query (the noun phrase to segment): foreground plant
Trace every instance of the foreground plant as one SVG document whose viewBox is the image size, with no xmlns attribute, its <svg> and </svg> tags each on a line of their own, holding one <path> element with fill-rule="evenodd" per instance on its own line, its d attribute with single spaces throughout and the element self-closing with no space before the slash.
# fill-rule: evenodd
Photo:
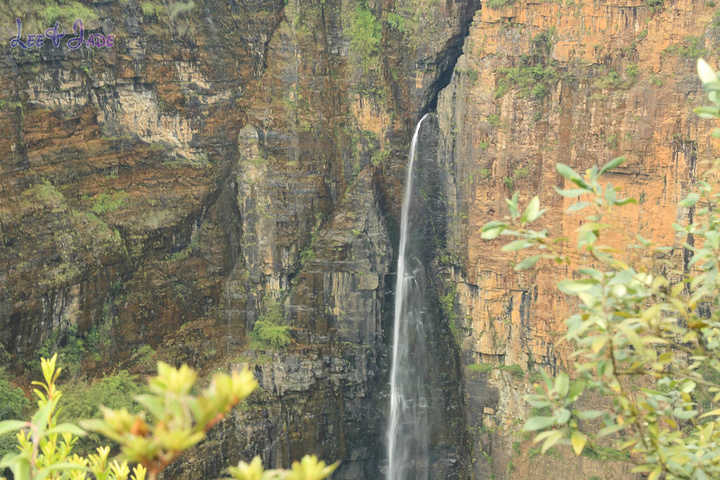
<svg viewBox="0 0 720 480">
<path fill-rule="evenodd" d="M 636 465 L 633 471 L 647 474 L 649 479 L 720 479 L 720 275 L 720 200 L 716 163 L 680 205 L 687 209 L 689 225 L 672 225 L 677 232 L 687 238 L 680 253 L 637 236 L 630 235 L 616 222 L 615 211 L 635 200 L 618 198 L 619 192 L 610 183 L 600 184 L 602 174 L 624 162 L 620 157 L 601 168 L 593 167 L 583 175 L 560 163 L 556 169 L 574 188 L 556 191 L 562 196 L 579 199 L 567 211 L 590 211 L 577 231 L 577 244 L 571 249 L 558 247 L 564 240 L 550 239 L 547 230 L 535 231 L 529 226 L 542 215 L 538 198 L 533 198 L 521 214 L 517 194 L 508 202 L 510 215 L 505 221 L 487 223 L 482 230 L 482 238 L 493 239 L 505 234 L 516 239 L 503 247 L 504 252 L 535 248 L 539 252 L 515 264 L 515 270 L 529 269 L 544 258 L 560 264 L 580 265 L 574 278 L 559 282 L 559 290 L 578 299 L 578 312 L 566 320 L 567 332 L 564 339 L 575 347 L 573 376 L 563 372 L 552 379 L 545 375 L 544 385 L 535 385 L 536 393 L 528 398 L 530 405 L 548 414 L 528 418 L 523 428 L 527 431 L 539 431 L 534 442 L 543 442 L 543 453 L 556 444 L 570 444 L 578 456 L 588 447 L 599 448 L 598 441 L 611 443 Z M 701 59 L 698 65 L 699 75 L 713 105 L 695 110 L 703 118 L 720 118 L 720 81 L 713 70 Z M 628 250 L 619 250 L 602 243 L 609 231 L 626 234 Z M 580 400 L 596 400 L 597 411 L 579 408 Z M 603 396 L 611 401 L 597 402 Z M 674 252 L 676 262 L 669 260 Z M 717 129 L 712 136 L 720 137 Z"/>
<path fill-rule="evenodd" d="M 90 473 L 98 480 L 154 480 L 160 472 L 183 452 L 200 442 L 214 425 L 257 388 L 258 383 L 249 371 L 215 374 L 209 386 L 196 396 L 190 394 L 197 378 L 197 373 L 185 365 L 177 369 L 162 362 L 158 363 L 158 375 L 149 381 L 150 394 L 140 395 L 135 398 L 148 412 L 130 413 L 125 409 L 115 410 L 102 407 L 103 419 L 81 421 L 82 428 L 74 424 L 57 422 L 58 403 L 62 396 L 55 383 L 62 370 L 56 367 L 57 354 L 49 360 L 43 358 L 40 364 L 45 382 L 32 382 L 42 388 L 33 390 L 38 397 L 38 409 L 30 421 L 13 420 L 0 422 L 0 435 L 17 430 L 18 453 L 6 455 L 0 462 L 0 470 L 10 467 L 15 480 L 70 479 L 84 480 Z M 315 457 L 307 456 L 290 471 L 278 470 L 265 471 L 257 456 L 249 466 L 241 462 L 239 467 L 229 469 L 234 478 L 253 480 L 281 478 L 291 480 L 320 480 L 328 476 L 338 465 L 327 466 Z M 96 453 L 83 458 L 72 451 L 79 437 L 85 435 L 86 430 L 95 431 L 120 444 L 122 462 L 109 459 L 110 447 L 99 447 Z M 137 465 L 130 469 L 128 462 Z"/>
</svg>

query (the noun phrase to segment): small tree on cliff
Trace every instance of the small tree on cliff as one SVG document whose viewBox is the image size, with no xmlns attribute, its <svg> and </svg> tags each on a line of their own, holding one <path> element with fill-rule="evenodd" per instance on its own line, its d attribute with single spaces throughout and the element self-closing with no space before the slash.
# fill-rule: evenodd
<svg viewBox="0 0 720 480">
<path fill-rule="evenodd" d="M 516 271 L 531 268 L 542 259 L 569 265 L 578 264 L 577 276 L 558 283 L 559 290 L 578 299 L 578 311 L 566 320 L 567 332 L 564 339 L 575 347 L 574 375 L 562 373 L 535 386 L 536 394 L 527 398 L 531 405 L 550 413 L 529 418 L 523 428 L 527 431 L 539 431 L 534 442 L 543 442 L 542 452 L 557 444 L 570 444 L 578 456 L 605 436 L 637 466 L 632 471 L 646 473 L 649 479 L 701 479 L 720 478 L 720 227 L 720 199 L 717 160 L 680 205 L 692 211 L 689 225 L 672 225 L 678 234 L 686 237 L 683 249 L 692 255 L 683 270 L 664 258 L 671 251 L 639 236 L 628 236 L 630 253 L 602 244 L 609 230 L 624 231 L 613 217 L 617 209 L 635 200 L 618 198 L 618 191 L 610 183 L 601 183 L 602 174 L 624 162 L 620 157 L 601 168 L 593 167 L 583 175 L 560 163 L 556 169 L 573 187 L 557 191 L 561 196 L 579 199 L 567 211 L 590 211 L 577 231 L 577 244 L 569 253 L 558 248 L 559 241 L 550 239 L 547 231 L 531 230 L 531 224 L 543 213 L 537 196 L 520 212 L 517 193 L 508 203 L 510 215 L 506 220 L 487 223 L 482 229 L 482 237 L 489 240 L 505 234 L 516 239 L 503 247 L 504 252 L 534 248 L 539 252 L 515 264 Z M 698 60 L 699 75 L 713 105 L 695 109 L 702 118 L 720 118 L 720 79 L 705 61 Z M 610 398 L 602 408 L 590 411 L 578 407 L 579 400 L 588 395 Z M 714 130 L 713 136 L 720 139 L 720 130 Z"/>
<path fill-rule="evenodd" d="M 69 423 L 58 423 L 59 401 L 63 395 L 55 386 L 62 369 L 56 368 L 56 355 L 49 360 L 43 358 L 41 364 L 44 382 L 34 382 L 39 408 L 29 421 L 12 420 L 0 422 L 0 435 L 17 430 L 18 453 L 5 455 L 0 462 L 0 470 L 11 468 L 15 480 L 57 480 L 61 479 L 84 480 L 90 473 L 96 480 L 154 480 L 160 472 L 183 452 L 203 440 L 207 431 L 257 388 L 258 383 L 249 371 L 215 374 L 209 386 L 196 396 L 191 394 L 198 374 L 185 365 L 177 369 L 162 362 L 158 363 L 158 375 L 149 381 L 150 394 L 136 396 L 136 400 L 148 411 L 134 414 L 125 409 L 117 410 L 102 407 L 103 419 L 80 421 L 83 428 L 103 434 L 120 445 L 122 461 L 110 460 L 110 447 L 97 447 L 97 453 L 82 457 L 72 452 L 79 437 L 87 433 L 80 426 Z M 236 480 L 322 480 L 331 474 L 338 464 L 328 466 L 313 456 L 306 456 L 299 462 L 294 463 L 291 470 L 265 470 L 258 456 L 249 464 L 242 462 L 236 467 L 229 468 L 228 473 Z M 128 462 L 136 464 L 131 472 Z"/>
</svg>

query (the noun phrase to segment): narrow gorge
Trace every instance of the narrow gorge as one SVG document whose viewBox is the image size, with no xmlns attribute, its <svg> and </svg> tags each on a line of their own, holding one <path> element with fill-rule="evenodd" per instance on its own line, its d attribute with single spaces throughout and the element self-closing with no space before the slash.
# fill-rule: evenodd
<svg viewBox="0 0 720 480">
<path fill-rule="evenodd" d="M 110 0 L 28 2 L 9 0 L 0 15 L 0 290 L 0 376 L 23 388 L 39 375 L 39 356 L 59 351 L 67 385 L 88 385 L 124 371 L 140 379 L 154 372 L 157 361 L 191 365 L 206 379 L 214 371 L 249 367 L 261 388 L 162 474 L 166 480 L 223 479 L 225 468 L 259 454 L 268 467 L 285 467 L 309 452 L 340 464 L 332 479 L 507 479 L 552 478 L 548 472 L 564 472 L 564 478 L 641 479 L 626 463 L 560 454 L 540 456 L 521 426 L 533 408 L 524 400 L 541 368 L 551 376 L 572 366 L 571 350 L 559 341 L 573 304 L 554 287 L 573 272 L 566 266 L 545 265 L 526 273 L 513 270 L 514 254 L 500 251 L 501 240 L 480 240 L 481 225 L 508 214 L 505 199 L 517 193 L 523 205 L 537 194 L 547 211 L 539 222 L 555 236 L 572 236 L 581 219 L 561 214 L 572 202 L 553 193 L 564 182 L 554 167 L 559 161 L 581 171 L 624 154 L 628 161 L 607 176 L 626 195 L 640 199 L 618 221 L 638 227 L 645 238 L 675 247 L 668 258 L 680 259 L 683 247 L 667 225 L 688 220 L 693 210 L 678 205 L 696 180 L 700 164 L 719 153 L 711 140 L 712 126 L 692 112 L 706 101 L 695 68 L 698 55 L 715 64 L 720 46 L 720 13 L 714 2 L 697 0 L 508 1 L 504 0 L 196 0 L 186 2 Z M 71 36 L 74 18 L 82 17 L 87 34 L 114 35 L 113 47 L 69 49 L 64 41 L 26 49 L 10 47 L 21 17 L 24 35 L 39 33 L 57 20 Z M 408 338 L 402 350 L 398 320 L 411 308 L 422 321 L 423 338 Z M 418 341 L 427 348 L 407 380 L 397 379 L 392 362 L 417 354 Z M 423 299 L 410 306 L 400 293 L 405 281 L 423 286 Z M 423 453 L 408 470 L 389 464 L 390 451 L 407 458 Z M 411 422 L 400 402 L 424 420 Z M 410 430 L 417 441 L 400 454 Z"/>
</svg>

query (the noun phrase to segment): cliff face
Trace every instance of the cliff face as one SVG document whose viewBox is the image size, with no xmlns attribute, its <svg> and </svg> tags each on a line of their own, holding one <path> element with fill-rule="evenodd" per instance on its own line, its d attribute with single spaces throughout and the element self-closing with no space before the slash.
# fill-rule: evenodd
<svg viewBox="0 0 720 480">
<path fill-rule="evenodd" d="M 554 193 L 553 187 L 563 188 L 563 180 L 554 167 L 559 161 L 581 171 L 623 155 L 627 163 L 606 176 L 608 181 L 639 202 L 614 219 L 617 224 L 658 243 L 673 246 L 672 260 L 682 262 L 682 249 L 670 226 L 688 217 L 688 209 L 677 207 L 705 160 L 711 159 L 710 126 L 691 111 L 705 99 L 695 72 L 696 57 L 714 58 L 718 50 L 718 29 L 713 20 L 714 8 L 701 2 L 679 0 L 651 9 L 643 2 L 517 2 L 499 9 L 484 8 L 475 18 L 450 85 L 439 95 L 438 114 L 442 148 L 439 157 L 453 180 L 447 185 L 450 211 L 448 250 L 462 261 L 446 271 L 457 286 L 456 303 L 461 333 L 460 342 L 464 364 L 519 365 L 526 375 L 539 366 L 552 373 L 572 365 L 567 345 L 557 345 L 572 304 L 554 287 L 559 280 L 573 275 L 568 269 L 542 263 L 531 272 L 513 272 L 511 262 L 516 257 L 499 251 L 503 241 L 481 241 L 479 231 L 482 224 L 508 214 L 504 199 L 518 191 L 523 206 L 536 194 L 548 210 L 537 227 L 547 228 L 553 237 L 571 237 L 581 217 L 561 214 L 573 202 Z M 528 382 L 497 367 L 486 374 L 468 372 L 466 394 L 470 426 L 482 429 L 473 446 L 493 456 L 492 473 L 503 478 L 543 477 L 548 468 L 569 469 L 571 464 L 561 458 L 528 461 L 524 438 L 516 433 L 518 421 L 529 412 L 521 396 L 529 391 Z M 585 458 L 585 465 L 572 461 L 573 468 L 605 478 L 632 478 L 628 474 L 607 465 L 595 470 Z M 628 241 L 617 231 L 611 239 L 621 248 Z M 487 465 L 476 470 L 477 478 L 490 478 Z"/>
<path fill-rule="evenodd" d="M 559 161 L 582 169 L 625 153 L 629 160 L 610 180 L 641 202 L 620 222 L 641 227 L 645 237 L 672 244 L 669 224 L 689 214 L 676 206 L 710 151 L 708 130 L 690 111 L 703 102 L 692 59 L 704 48 L 715 54 L 719 40 L 712 7 L 697 0 L 677 0 L 652 9 L 642 2 L 519 2 L 494 10 L 475 0 L 321 1 L 307 0 L 197 1 L 192 5 L 118 0 L 87 3 L 86 28 L 118 37 L 112 49 L 6 49 L 0 61 L 0 360 L 18 371 L 42 344 L 55 349 L 71 335 L 85 336 L 94 329 L 115 342 L 98 358 L 85 360 L 84 368 L 96 372 L 119 362 L 137 369 L 133 352 L 149 344 L 161 359 L 190 363 L 206 371 L 219 366 L 247 364 L 257 373 L 263 392 L 214 431 L 207 442 L 172 467 L 166 478 L 216 478 L 225 466 L 260 452 L 269 465 L 285 465 L 307 451 L 344 462 L 335 478 L 380 478 L 387 403 L 387 376 L 398 224 L 408 144 L 419 115 L 437 108 L 433 123 L 439 139 L 427 148 L 439 159 L 430 179 L 437 193 L 429 218 L 433 233 L 429 276 L 436 301 L 437 344 L 445 353 L 435 373 L 444 391 L 434 462 L 436 478 L 542 478 L 548 464 L 513 457 L 517 420 L 527 413 L 522 397 L 530 384 L 507 369 L 475 374 L 458 367 L 479 362 L 554 370 L 568 366 L 567 352 L 555 346 L 569 306 L 553 287 L 567 272 L 543 265 L 534 273 L 514 274 L 497 242 L 482 242 L 477 231 L 484 222 L 504 215 L 504 198 L 519 190 L 522 202 L 537 194 L 548 208 L 542 225 L 558 236 L 571 233 L 577 222 L 559 214 L 566 205 L 551 189 L 562 184 L 553 167 Z M 292 327 L 293 343 L 284 353 L 250 350 L 247 337 L 257 319 L 273 314 Z M 13 1 L 0 26 L 3 42 L 14 36 L 16 14 L 32 30 L 46 14 Z M 610 465 L 602 476 L 617 479 L 623 468 Z M 579 471 L 592 471 L 594 463 L 586 459 Z"/>
<path fill-rule="evenodd" d="M 7 49 L 0 64 L 2 178 L 0 182 L 0 359 L 18 373 L 39 347 L 61 348 L 71 337 L 97 335 L 113 340 L 82 365 L 89 372 L 99 372 L 119 363 L 141 372 L 137 352 L 149 345 L 160 359 L 191 364 L 205 370 L 248 363 L 259 378 L 263 392 L 221 426 L 203 446 L 172 467 L 166 478 L 216 478 L 227 464 L 260 452 L 269 465 L 286 465 L 307 451 L 344 462 L 336 478 L 379 478 L 387 397 L 387 361 L 397 229 L 408 140 L 419 113 L 433 107 L 440 86 L 446 84 L 479 1 L 447 2 L 420 0 L 393 2 L 308 1 L 175 2 L 120 0 L 113 2 L 87 2 L 82 12 L 88 32 L 116 35 L 115 47 L 105 49 L 53 47 L 48 43 L 38 50 Z M 452 413 L 436 440 L 438 475 L 458 475 L 467 468 L 466 446 L 455 441 L 452 426 L 463 425 L 457 355 L 452 352 L 439 373 L 456 393 L 448 397 Z M 258 319 L 270 317 L 292 326 L 293 344 L 283 353 L 250 350 L 247 337 Z M 15 36 L 14 16 L 22 17 L 25 33 L 36 33 L 53 14 L 12 1 L 0 28 L 4 41 Z M 72 19 L 58 18 L 68 32 Z"/>
</svg>

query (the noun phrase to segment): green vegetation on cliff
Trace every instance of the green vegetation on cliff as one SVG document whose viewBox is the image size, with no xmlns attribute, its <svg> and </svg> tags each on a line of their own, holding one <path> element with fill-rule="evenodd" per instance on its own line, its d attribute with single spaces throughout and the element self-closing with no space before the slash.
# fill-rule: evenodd
<svg viewBox="0 0 720 480">
<path fill-rule="evenodd" d="M 360 2 L 349 16 L 350 24 L 349 29 L 347 30 L 352 51 L 359 58 L 363 71 L 379 69 L 380 65 L 379 55 L 381 47 L 382 33 L 382 29 L 381 25 L 364 2 Z M 396 19 L 396 24 L 398 27 L 402 24 Z"/>
<path fill-rule="evenodd" d="M 283 315 L 282 306 L 279 301 L 270 295 L 266 295 L 259 319 L 256 321 L 250 334 L 250 347 L 254 349 L 282 349 L 289 345 L 291 340 L 290 330 L 290 326 L 286 325 L 282 325 L 283 321 Z"/>
<path fill-rule="evenodd" d="M 11 384 L 8 377 L 0 367 L 0 421 L 14 419 L 23 417 L 26 413 L 30 405 L 30 403 L 26 397 L 22 389 Z M 0 458 L 7 454 L 15 451 L 15 436 L 9 433 L 4 434 L 0 434 Z"/>
</svg>

